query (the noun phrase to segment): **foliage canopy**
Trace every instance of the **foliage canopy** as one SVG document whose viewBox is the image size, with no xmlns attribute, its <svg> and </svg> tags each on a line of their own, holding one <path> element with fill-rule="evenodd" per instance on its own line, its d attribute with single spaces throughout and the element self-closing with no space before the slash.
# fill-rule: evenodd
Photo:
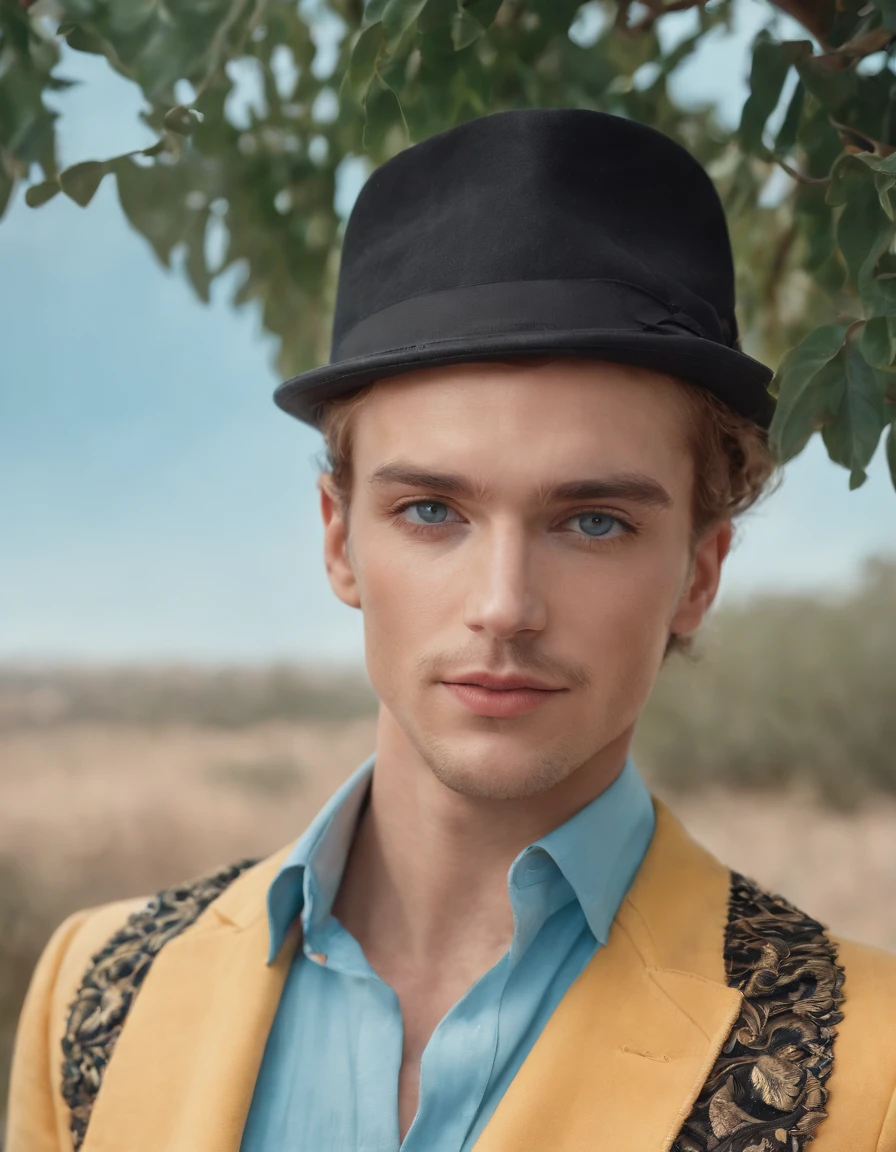
<svg viewBox="0 0 896 1152">
<path fill-rule="evenodd" d="M 278 369 L 288 376 L 326 361 L 343 223 L 334 206 L 337 175 L 347 157 L 362 157 L 371 169 L 408 145 L 469 118 L 507 108 L 572 106 L 609 111 L 653 125 L 683 143 L 709 169 L 724 200 L 736 253 L 740 322 L 746 350 L 779 367 L 770 389 L 779 398 L 772 436 L 784 461 L 797 455 L 818 431 L 832 460 L 848 469 L 850 488 L 858 487 L 882 438 L 896 487 L 896 125 L 894 121 L 896 0 L 759 0 L 769 17 L 753 46 L 750 89 L 737 129 L 723 127 L 712 107 L 681 107 L 670 92 L 670 79 L 711 34 L 732 24 L 733 0 L 393 0 L 81 0 L 0 0 L 0 215 L 19 181 L 30 181 L 25 201 L 36 208 L 60 193 L 87 207 L 104 177 L 115 179 L 123 212 L 166 267 L 182 251 L 184 271 L 199 298 L 208 301 L 211 282 L 236 264 L 243 275 L 233 303 L 259 302 L 264 326 L 279 342 Z M 146 102 L 143 118 L 158 138 L 149 149 L 58 168 L 56 118 L 45 97 L 70 83 L 57 74 L 63 40 L 73 50 L 101 55 L 114 70 L 138 85 Z M 234 96 L 251 73 L 264 96 L 242 124 L 232 116 Z M 673 44 L 662 32 L 671 12 L 690 15 L 691 29 Z M 317 39 L 324 24 L 335 29 L 336 50 L 326 65 Z M 780 32 L 783 14 L 806 30 L 786 40 Z M 210 258 L 209 234 L 225 235 L 220 258 Z"/>
</svg>

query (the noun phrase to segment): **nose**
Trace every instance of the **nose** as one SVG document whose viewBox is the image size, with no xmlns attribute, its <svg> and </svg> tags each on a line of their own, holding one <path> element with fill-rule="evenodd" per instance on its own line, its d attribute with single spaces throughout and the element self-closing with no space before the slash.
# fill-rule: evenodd
<svg viewBox="0 0 896 1152">
<path fill-rule="evenodd" d="M 506 639 L 520 632 L 544 630 L 547 620 L 547 603 L 539 588 L 537 567 L 531 546 L 523 529 L 518 526 L 505 525 L 483 532 L 471 551 L 468 573 L 469 585 L 465 603 L 465 625 L 473 631 L 484 631 L 498 638 Z"/>
</svg>

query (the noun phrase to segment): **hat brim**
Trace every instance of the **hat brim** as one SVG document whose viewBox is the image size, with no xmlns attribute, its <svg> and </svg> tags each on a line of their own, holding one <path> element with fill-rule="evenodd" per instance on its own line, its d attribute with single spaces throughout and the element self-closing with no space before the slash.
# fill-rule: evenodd
<svg viewBox="0 0 896 1152">
<path fill-rule="evenodd" d="M 345 359 L 306 371 L 280 384 L 274 393 L 275 403 L 284 411 L 319 430 L 319 407 L 326 401 L 360 388 L 376 379 L 403 374 L 417 369 L 519 355 L 552 354 L 558 356 L 583 357 L 651 368 L 699 385 L 764 430 L 768 429 L 775 410 L 775 401 L 766 388 L 774 374 L 766 365 L 735 349 L 698 336 L 599 329 L 551 330 L 437 340 L 428 344 Z"/>
</svg>

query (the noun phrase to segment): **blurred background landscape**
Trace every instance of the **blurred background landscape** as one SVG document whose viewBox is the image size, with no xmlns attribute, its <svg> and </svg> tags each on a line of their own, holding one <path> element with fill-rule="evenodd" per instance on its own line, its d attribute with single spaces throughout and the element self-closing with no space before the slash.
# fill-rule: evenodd
<svg viewBox="0 0 896 1152">
<path fill-rule="evenodd" d="M 376 699 L 364 673 L 362 617 L 339 602 L 327 584 L 315 487 L 320 436 L 273 407 L 276 347 L 256 298 L 232 307 L 243 271 L 238 263 L 215 278 L 203 304 L 187 283 L 184 248 L 164 268 L 126 219 L 108 178 L 85 210 L 63 195 L 32 211 L 18 189 L 0 226 L 0 869 L 0 1146 L 12 1036 L 34 963 L 53 929 L 74 909 L 156 890 L 243 857 L 267 855 L 297 837 L 332 791 L 373 749 Z M 690 661 L 676 656 L 664 668 L 636 735 L 634 757 L 648 781 L 698 838 L 727 863 L 791 899 L 840 934 L 896 951 L 896 505 L 882 446 L 855 492 L 816 436 L 786 469 L 782 488 L 746 516 L 725 568 L 719 601 Z M 76 86 L 51 94 L 62 164 L 150 145 L 156 135 L 140 118 L 142 91 L 99 58 L 63 46 L 60 69 Z M 676 108 L 708 110 L 727 133 L 736 129 L 747 93 L 754 39 L 770 18 L 766 0 L 725 0 L 731 25 L 712 31 L 668 78 Z M 264 113 L 264 95 L 237 61 L 226 113 L 243 129 Z M 371 167 L 367 156 L 345 155 L 335 173 L 334 209 L 343 224 Z M 339 31 L 322 18 L 313 25 L 315 77 L 327 77 L 337 56 Z M 672 54 L 695 31 L 693 10 L 665 15 L 657 34 Z M 603 4 L 582 4 L 578 41 L 596 37 Z M 783 186 L 772 178 L 761 204 L 773 214 Z M 764 267 L 769 253 L 737 236 L 752 258 Z M 209 262 L 223 242 L 209 231 Z"/>
</svg>

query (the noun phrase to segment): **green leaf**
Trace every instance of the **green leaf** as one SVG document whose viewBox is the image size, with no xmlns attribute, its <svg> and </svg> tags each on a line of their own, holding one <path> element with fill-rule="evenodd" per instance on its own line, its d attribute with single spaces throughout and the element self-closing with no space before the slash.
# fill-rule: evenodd
<svg viewBox="0 0 896 1152">
<path fill-rule="evenodd" d="M 858 469 L 851 470 L 849 481 L 849 490 L 855 490 L 867 481 L 867 474 L 864 470 Z"/>
<path fill-rule="evenodd" d="M 383 12 L 382 22 L 388 44 L 391 48 L 398 44 L 404 34 L 417 20 L 422 10 L 427 5 L 427 0 L 389 0 Z"/>
<path fill-rule="evenodd" d="M 483 36 L 494 20 L 500 5 L 491 0 L 476 0 L 468 5 L 461 0 L 456 0 L 456 10 L 451 21 L 451 39 L 455 51 L 461 51 Z M 538 4 L 535 4 L 535 15 L 539 16 L 539 28 L 546 27 L 545 13 L 538 13 Z M 568 25 L 565 21 L 564 28 Z"/>
<path fill-rule="evenodd" d="M 885 157 L 878 157 L 868 153 L 856 154 L 857 158 L 864 163 L 875 172 L 896 177 L 896 151 Z"/>
<path fill-rule="evenodd" d="M 868 363 L 879 368 L 888 368 L 896 358 L 896 345 L 891 336 L 889 318 L 882 316 L 874 316 L 864 324 L 860 339 L 860 346 L 862 354 Z"/>
<path fill-rule="evenodd" d="M 58 181 L 48 180 L 29 187 L 25 193 L 25 202 L 29 207 L 36 208 L 52 199 L 61 190 Z"/>
<path fill-rule="evenodd" d="M 894 224 L 882 213 L 877 193 L 870 178 L 862 186 L 857 186 L 851 198 L 844 206 L 838 221 L 836 231 L 838 245 L 845 259 L 851 283 L 858 285 L 868 281 L 878 257 L 888 247 L 894 231 Z"/>
<path fill-rule="evenodd" d="M 11 197 L 13 188 L 13 181 L 0 167 L 0 218 L 5 211 Z"/>
<path fill-rule="evenodd" d="M 63 192 L 82 207 L 86 207 L 91 201 L 103 178 L 109 170 L 108 162 L 86 161 L 63 170 L 59 175 L 59 184 Z"/>
<path fill-rule="evenodd" d="M 783 461 L 789 460 L 802 449 L 828 408 L 831 387 L 835 380 L 828 375 L 819 379 L 820 372 L 837 357 L 842 348 L 848 324 L 824 325 L 814 330 L 799 344 L 785 355 L 776 373 L 772 387 L 777 390 L 777 406 L 769 432 L 770 438 L 778 447 Z"/>
<path fill-rule="evenodd" d="M 888 464 L 891 478 L 894 488 L 896 488 L 896 421 L 890 424 L 886 440 L 886 457 Z"/>
<path fill-rule="evenodd" d="M 861 284 L 861 298 L 866 311 L 876 316 L 896 317 L 896 280 L 890 276 L 870 277 Z"/>
<path fill-rule="evenodd" d="M 896 176 L 890 176 L 877 172 L 874 176 L 874 182 L 875 186 L 881 206 L 890 220 L 896 220 L 896 216 L 890 194 L 890 190 L 896 181 Z"/>
<path fill-rule="evenodd" d="M 802 115 L 805 101 L 805 88 L 801 81 L 796 85 L 780 129 L 774 143 L 774 154 L 784 156 L 796 146 L 798 130 Z"/>
<path fill-rule="evenodd" d="M 502 6 L 503 0 L 473 0 L 466 6 L 471 14 L 486 31 L 493 24 L 498 12 Z M 566 28 L 571 21 L 567 20 L 564 24 Z"/>
<path fill-rule="evenodd" d="M 802 188 L 795 204 L 795 222 L 803 236 L 807 247 L 805 264 L 806 270 L 815 273 L 836 251 L 836 237 L 834 223 L 834 212 L 826 203 L 824 195 L 818 187 Z"/>
<path fill-rule="evenodd" d="M 828 203 L 834 205 L 845 204 L 856 197 L 860 196 L 870 174 L 882 209 L 890 219 L 894 220 L 894 211 L 889 193 L 896 181 L 896 153 L 883 159 L 867 154 L 846 153 L 838 160 L 832 170 L 826 198 Z"/>
<path fill-rule="evenodd" d="M 245 279 L 235 292 L 233 298 L 233 303 L 238 306 L 246 304 L 255 299 L 260 295 L 261 289 L 259 285 L 250 273 Z"/>
<path fill-rule="evenodd" d="M 849 341 L 842 354 L 844 371 L 840 389 L 832 407 L 834 419 L 822 428 L 822 437 L 831 459 L 851 470 L 850 488 L 858 487 L 864 480 L 864 474 L 877 446 L 885 422 L 882 393 L 875 370 L 863 357 L 858 342 Z"/>
<path fill-rule="evenodd" d="M 793 61 L 807 89 L 819 102 L 828 114 L 841 121 L 845 120 L 845 109 L 852 104 L 861 102 L 861 89 L 862 79 L 853 70 L 831 69 L 827 60 L 819 56 L 812 55 Z"/>
<path fill-rule="evenodd" d="M 417 23 L 418 30 L 425 35 L 435 33 L 440 29 L 449 27 L 453 18 L 457 11 L 457 0 L 428 0 L 419 17 Z"/>
<path fill-rule="evenodd" d="M 827 203 L 834 206 L 844 205 L 856 197 L 872 178 L 868 166 L 863 164 L 856 154 L 844 153 L 832 168 L 829 183 L 826 190 L 825 197 Z"/>
<path fill-rule="evenodd" d="M 385 35 L 382 23 L 376 23 L 362 31 L 352 50 L 347 73 L 349 87 L 357 101 L 363 103 L 375 75 L 380 57 L 385 47 Z"/>
<path fill-rule="evenodd" d="M 71 80 L 56 76 L 49 76 L 46 81 L 46 86 L 48 90 L 55 91 L 65 91 L 77 86 L 79 86 L 84 82 L 79 80 Z"/>
<path fill-rule="evenodd" d="M 364 11 L 364 20 L 365 24 L 373 24 L 381 21 L 385 10 L 391 2 L 391 0 L 369 0 Z"/>
<path fill-rule="evenodd" d="M 738 133 L 741 143 L 746 150 L 753 152 L 764 150 L 762 135 L 767 120 L 778 104 L 784 83 L 791 66 L 791 62 L 780 43 L 773 40 L 767 31 L 763 30 L 756 39 L 752 60 L 750 79 L 750 94 L 744 106 Z"/>
<path fill-rule="evenodd" d="M 188 224 L 188 212 L 185 205 L 186 189 L 184 182 L 184 170 L 179 166 L 140 167 L 127 158 L 120 158 L 115 165 L 119 198 L 123 211 L 133 227 L 148 240 L 161 263 L 169 267 L 171 249 L 182 239 Z"/>
<path fill-rule="evenodd" d="M 78 25 L 66 25 L 67 30 L 64 35 L 69 46 L 73 49 L 84 53 L 102 55 L 106 55 L 108 49 L 101 38 L 86 31 Z"/>
<path fill-rule="evenodd" d="M 876 205 L 869 207 L 869 215 L 876 215 L 879 226 L 879 232 L 874 238 L 859 269 L 857 281 L 862 301 L 867 313 L 874 315 L 892 315 L 896 304 L 896 277 L 888 269 L 879 267 L 885 257 L 896 234 L 896 224 L 881 216 Z"/>
<path fill-rule="evenodd" d="M 210 275 L 206 260 L 205 249 L 205 240 L 207 224 L 210 213 L 207 209 L 198 213 L 196 218 L 189 227 L 185 238 L 187 247 L 185 270 L 197 294 L 203 302 L 208 303 L 210 298 Z"/>
<path fill-rule="evenodd" d="M 459 51 L 471 44 L 484 34 L 484 28 L 466 9 L 462 9 L 453 16 L 451 27 L 451 39 L 455 51 Z"/>
<path fill-rule="evenodd" d="M 373 153 L 380 153 L 387 146 L 387 138 L 394 128 L 399 128 L 404 141 L 399 147 L 406 147 L 409 141 L 409 129 L 401 105 L 396 94 L 378 73 L 370 88 L 365 105 L 366 120 L 362 135 L 362 143 L 364 148 Z"/>
<path fill-rule="evenodd" d="M 107 0 L 109 10 L 109 33 L 117 38 L 138 33 L 144 30 L 148 22 L 154 17 L 159 18 L 159 9 L 163 7 L 160 0 L 114 0 L 109 4 Z M 196 8 L 201 10 L 201 5 L 197 4 Z M 152 34 L 153 28 L 147 31 Z"/>
<path fill-rule="evenodd" d="M 818 286 L 830 297 L 832 302 L 837 303 L 841 301 L 846 278 L 846 269 L 842 256 L 835 248 L 831 254 L 816 267 L 813 273 L 813 277 Z"/>
<path fill-rule="evenodd" d="M 816 104 L 815 108 L 804 118 L 797 132 L 797 143 L 810 154 L 823 151 L 830 146 L 834 146 L 839 154 L 842 146 L 836 131 L 831 124 L 827 111 L 823 106 Z M 810 104 L 807 92 L 806 105 Z"/>
</svg>

